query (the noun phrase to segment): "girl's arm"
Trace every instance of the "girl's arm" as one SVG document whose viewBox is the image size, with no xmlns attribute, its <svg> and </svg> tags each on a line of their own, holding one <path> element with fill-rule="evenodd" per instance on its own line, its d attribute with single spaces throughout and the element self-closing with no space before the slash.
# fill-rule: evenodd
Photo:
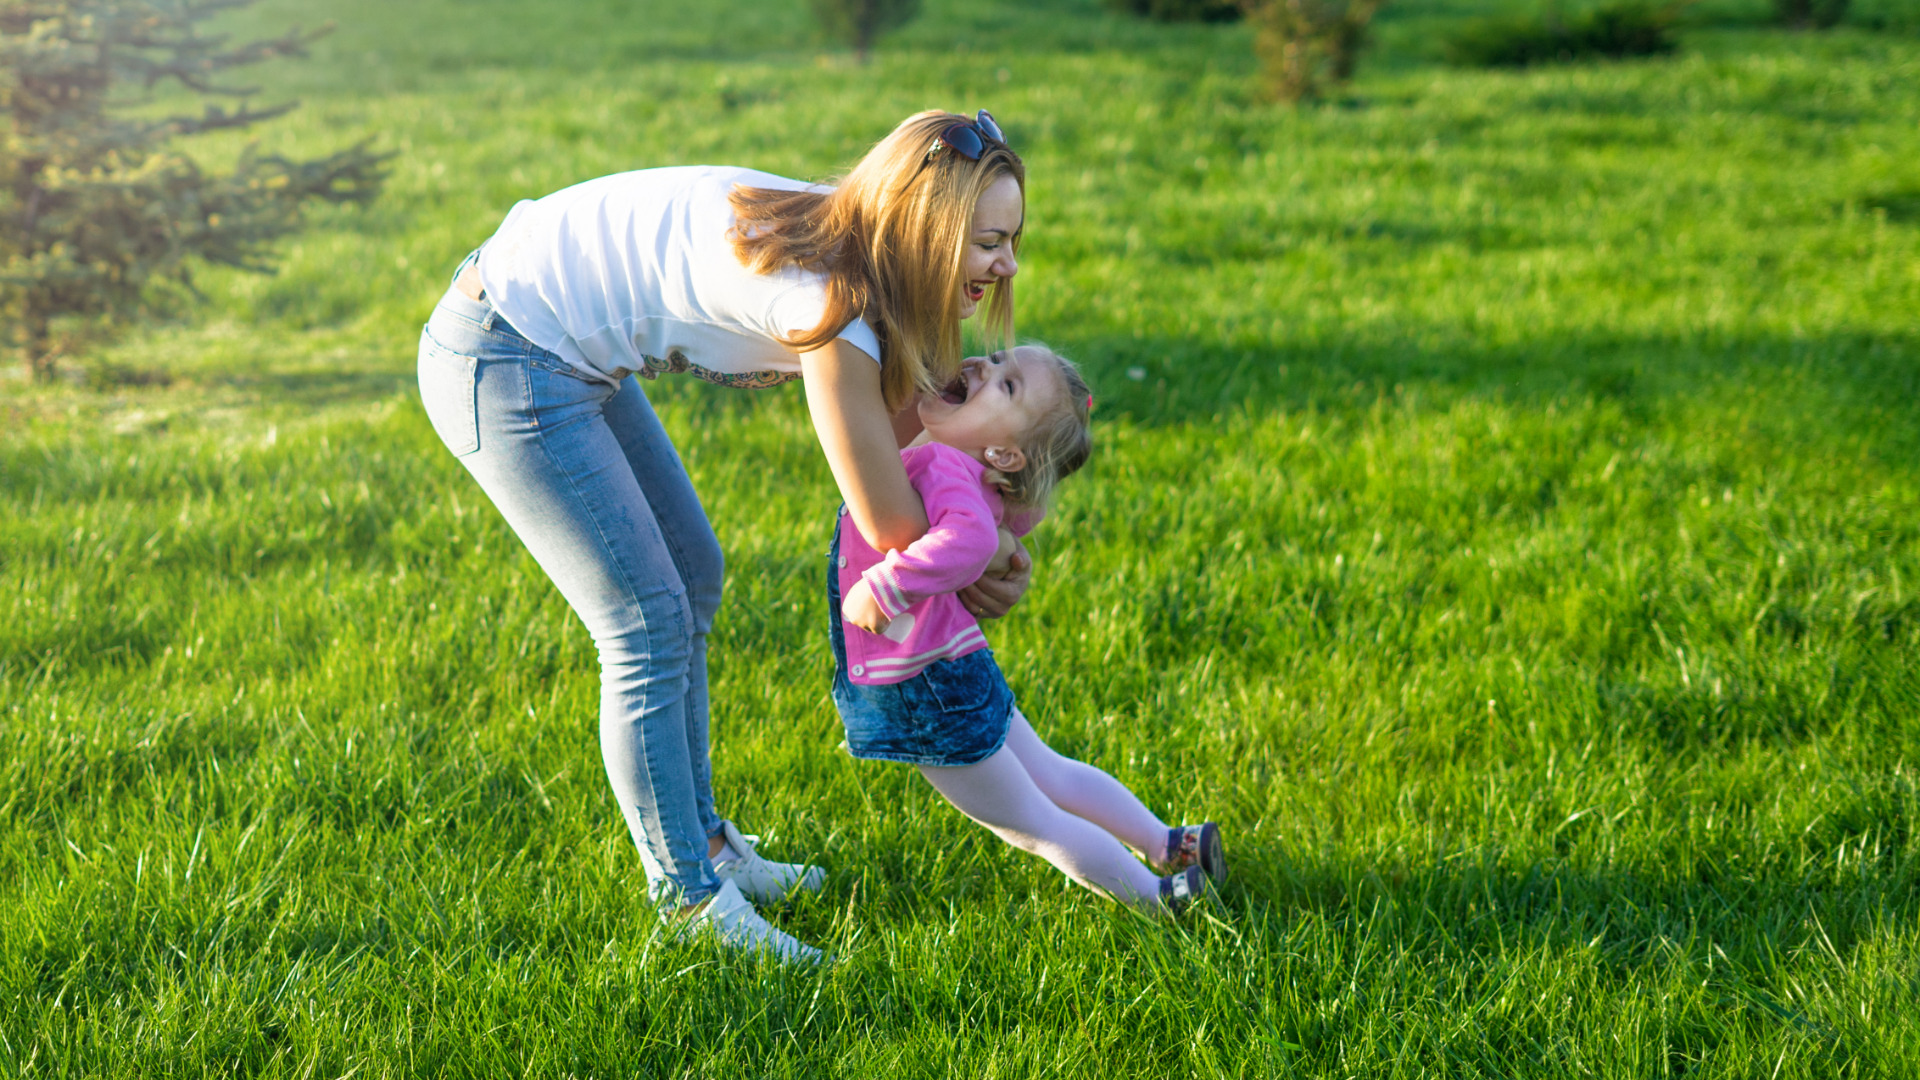
<svg viewBox="0 0 1920 1080">
<path fill-rule="evenodd" d="M 909 478 L 922 499 L 930 521 L 926 534 L 907 548 L 890 550 L 881 561 L 867 568 L 843 598 L 842 615 L 851 624 L 876 633 L 885 633 L 892 621 L 925 597 L 955 592 L 976 581 L 994 558 L 1002 532 L 980 487 L 977 467 L 957 450 L 935 445 L 921 448 L 908 467 Z"/>
<path fill-rule="evenodd" d="M 837 339 L 820 349 L 799 355 L 808 405 L 815 431 L 853 523 L 870 545 L 881 551 L 906 548 L 927 532 L 926 512 L 901 463 L 895 420 L 886 410 L 878 363 L 844 339 Z"/>
</svg>

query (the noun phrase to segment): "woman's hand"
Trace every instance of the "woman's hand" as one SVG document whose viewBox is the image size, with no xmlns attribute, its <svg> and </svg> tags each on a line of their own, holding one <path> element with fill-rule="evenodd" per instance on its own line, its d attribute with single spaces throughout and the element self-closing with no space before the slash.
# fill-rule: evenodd
<svg viewBox="0 0 1920 1080">
<path fill-rule="evenodd" d="M 866 581 L 860 578 L 848 591 L 842 603 L 842 616 L 845 621 L 864 630 L 877 634 L 884 634 L 892 622 L 874 599 Z"/>
<path fill-rule="evenodd" d="M 1010 571 L 1013 554 L 1020 549 L 1019 540 L 1003 525 L 998 528 L 998 546 L 995 554 L 981 576 L 1003 577 Z"/>
<path fill-rule="evenodd" d="M 1018 603 L 1029 586 L 1031 578 L 1032 559 L 1022 544 L 1003 527 L 1000 534 L 1000 549 L 984 575 L 973 584 L 956 593 L 964 608 L 977 618 L 994 619 L 1002 617 Z"/>
</svg>

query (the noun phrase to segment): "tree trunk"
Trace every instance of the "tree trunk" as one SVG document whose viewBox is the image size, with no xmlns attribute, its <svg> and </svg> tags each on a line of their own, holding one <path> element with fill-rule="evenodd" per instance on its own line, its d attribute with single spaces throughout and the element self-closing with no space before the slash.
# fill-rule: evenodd
<svg viewBox="0 0 1920 1080">
<path fill-rule="evenodd" d="M 23 317 L 25 342 L 25 353 L 31 376 L 36 383 L 48 383 L 54 380 L 56 373 L 52 352 L 50 330 L 47 317 L 32 308 L 29 300 L 29 306 Z"/>
</svg>

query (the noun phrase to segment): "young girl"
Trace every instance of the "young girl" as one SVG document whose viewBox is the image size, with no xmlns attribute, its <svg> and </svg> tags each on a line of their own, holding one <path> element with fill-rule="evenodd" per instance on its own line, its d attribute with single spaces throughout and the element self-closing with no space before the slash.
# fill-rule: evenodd
<svg viewBox="0 0 1920 1080">
<path fill-rule="evenodd" d="M 953 593 L 974 581 L 1042 513 L 1055 483 L 1084 465 L 1091 452 L 1089 388 L 1072 364 L 1041 346 L 1030 345 L 963 362 L 962 376 L 937 395 L 922 395 L 917 408 L 925 434 L 901 454 L 910 481 L 925 503 L 929 530 L 904 549 L 879 552 L 841 510 L 827 581 L 836 668 L 832 692 L 854 757 L 912 763 L 952 805 L 1018 848 L 1040 855 L 1087 888 L 1142 907 L 1179 913 L 1199 894 L 1206 879 L 1224 880 L 1226 865 L 1218 828 L 1214 823 L 1170 828 L 1111 775 L 1049 749 L 1021 714 L 973 616 Z M 1151 872 L 1127 852 L 1128 846 L 1159 869 Z"/>
</svg>

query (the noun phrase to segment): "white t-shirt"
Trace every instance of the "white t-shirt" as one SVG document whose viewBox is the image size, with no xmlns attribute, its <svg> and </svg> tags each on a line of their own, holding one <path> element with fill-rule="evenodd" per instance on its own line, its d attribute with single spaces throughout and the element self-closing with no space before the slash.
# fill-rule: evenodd
<svg viewBox="0 0 1920 1080">
<path fill-rule="evenodd" d="M 757 275 L 737 259 L 728 235 L 736 221 L 728 196 L 736 184 L 784 190 L 809 189 L 801 182 L 740 167 L 690 166 L 626 172 L 584 182 L 539 199 L 518 202 L 480 253 L 480 278 L 492 306 L 523 336 L 594 378 L 615 382 L 630 372 L 649 377 L 680 370 L 729 386 L 769 386 L 800 377 L 799 356 L 779 339 L 817 326 L 826 308 L 826 275 L 792 266 Z M 838 335 L 877 360 L 881 354 L 877 336 L 864 320 L 854 319 Z"/>
</svg>

